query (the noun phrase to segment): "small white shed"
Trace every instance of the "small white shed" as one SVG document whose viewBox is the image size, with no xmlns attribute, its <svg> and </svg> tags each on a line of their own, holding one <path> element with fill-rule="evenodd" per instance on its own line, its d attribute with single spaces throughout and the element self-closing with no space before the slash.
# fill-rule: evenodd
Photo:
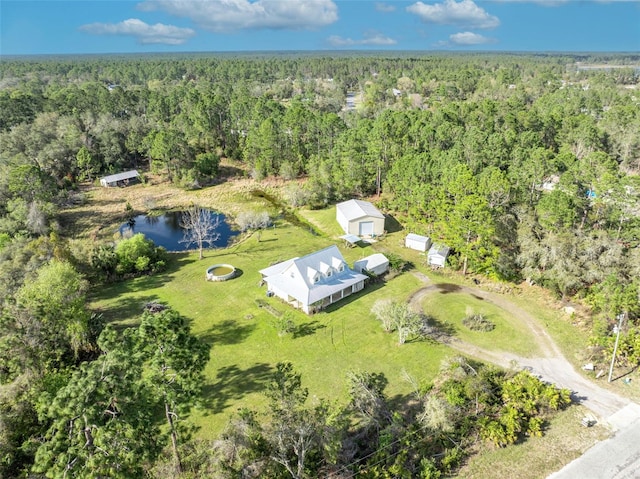
<svg viewBox="0 0 640 479">
<path fill-rule="evenodd" d="M 378 276 L 386 273 L 389 269 L 389 260 L 381 253 L 377 253 L 354 262 L 354 270 L 361 273 L 367 272 L 374 275 Z"/>
<path fill-rule="evenodd" d="M 425 252 L 428 250 L 431 245 L 431 241 L 429 237 L 419 235 L 412 233 L 408 233 L 405 239 L 405 247 L 413 249 L 418 251 Z"/>
<path fill-rule="evenodd" d="M 449 251 L 449 247 L 441 244 L 434 243 L 430 248 L 427 254 L 427 264 L 434 266 L 444 267 Z"/>
<path fill-rule="evenodd" d="M 365 201 L 352 199 L 336 205 L 336 219 L 346 234 L 356 235 L 362 237 L 368 237 L 384 235 L 385 217 L 373 204 Z"/>
</svg>

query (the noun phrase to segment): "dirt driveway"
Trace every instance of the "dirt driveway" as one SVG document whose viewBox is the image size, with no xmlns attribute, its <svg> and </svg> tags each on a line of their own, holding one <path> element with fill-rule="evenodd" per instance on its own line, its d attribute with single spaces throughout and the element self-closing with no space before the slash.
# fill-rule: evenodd
<svg viewBox="0 0 640 479">
<path fill-rule="evenodd" d="M 430 284 L 413 293 L 409 300 L 412 306 L 417 310 L 421 310 L 422 301 L 426 296 L 437 293 L 452 292 L 474 295 L 508 312 L 514 317 L 519 319 L 531 332 L 531 336 L 536 342 L 540 352 L 540 357 L 527 358 L 511 353 L 487 350 L 455 338 L 446 339 L 447 345 L 466 355 L 507 368 L 516 367 L 528 370 L 545 380 L 572 391 L 574 399 L 588 408 L 602 420 L 608 421 L 611 417 L 626 406 L 631 404 L 631 401 L 601 387 L 580 375 L 566 359 L 553 340 L 533 316 L 502 296 L 479 289 L 449 284 Z M 422 280 L 429 281 L 424 275 L 418 275 Z"/>
</svg>

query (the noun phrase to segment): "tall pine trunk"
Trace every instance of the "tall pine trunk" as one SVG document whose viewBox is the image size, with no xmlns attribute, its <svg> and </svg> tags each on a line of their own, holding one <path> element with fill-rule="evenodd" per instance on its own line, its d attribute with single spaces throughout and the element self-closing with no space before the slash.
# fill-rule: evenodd
<svg viewBox="0 0 640 479">
<path fill-rule="evenodd" d="M 178 474 L 182 474 L 183 470 L 180 455 L 178 448 L 177 439 L 177 435 L 173 419 L 173 414 L 170 410 L 169 403 L 165 399 L 165 414 L 169 427 L 171 436 L 172 446 L 175 462 L 176 470 Z"/>
</svg>

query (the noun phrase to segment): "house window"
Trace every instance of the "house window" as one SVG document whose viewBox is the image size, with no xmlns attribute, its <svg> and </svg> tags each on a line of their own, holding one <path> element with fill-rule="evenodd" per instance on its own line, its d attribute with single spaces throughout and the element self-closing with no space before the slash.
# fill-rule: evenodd
<svg viewBox="0 0 640 479">
<path fill-rule="evenodd" d="M 332 275 L 332 271 L 330 270 L 328 270 L 326 274 L 327 277 L 330 277 Z"/>
<path fill-rule="evenodd" d="M 317 283 L 319 280 L 319 276 L 315 276 L 314 279 L 314 283 Z"/>
<path fill-rule="evenodd" d="M 344 271 L 344 264 L 340 264 L 339 269 L 340 272 Z"/>
</svg>

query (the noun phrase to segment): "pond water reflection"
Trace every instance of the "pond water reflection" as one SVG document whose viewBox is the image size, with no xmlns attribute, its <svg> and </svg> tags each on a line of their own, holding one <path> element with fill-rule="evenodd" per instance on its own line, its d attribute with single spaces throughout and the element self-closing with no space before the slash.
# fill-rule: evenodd
<svg viewBox="0 0 640 479">
<path fill-rule="evenodd" d="M 161 215 L 139 215 L 134 217 L 128 222 L 121 225 L 119 231 L 121 236 L 126 237 L 138 233 L 143 233 L 146 238 L 153 240 L 157 246 L 162 246 L 169 251 L 183 251 L 191 249 L 197 249 L 197 245 L 181 242 L 184 238 L 184 231 L 180 224 L 181 223 L 182 211 L 172 211 Z M 218 239 L 209 247 L 226 247 L 231 238 L 239 234 L 238 231 L 233 230 L 223 214 L 213 211 L 208 211 L 213 221 L 217 218 L 220 222 L 216 231 L 219 235 Z"/>
</svg>

